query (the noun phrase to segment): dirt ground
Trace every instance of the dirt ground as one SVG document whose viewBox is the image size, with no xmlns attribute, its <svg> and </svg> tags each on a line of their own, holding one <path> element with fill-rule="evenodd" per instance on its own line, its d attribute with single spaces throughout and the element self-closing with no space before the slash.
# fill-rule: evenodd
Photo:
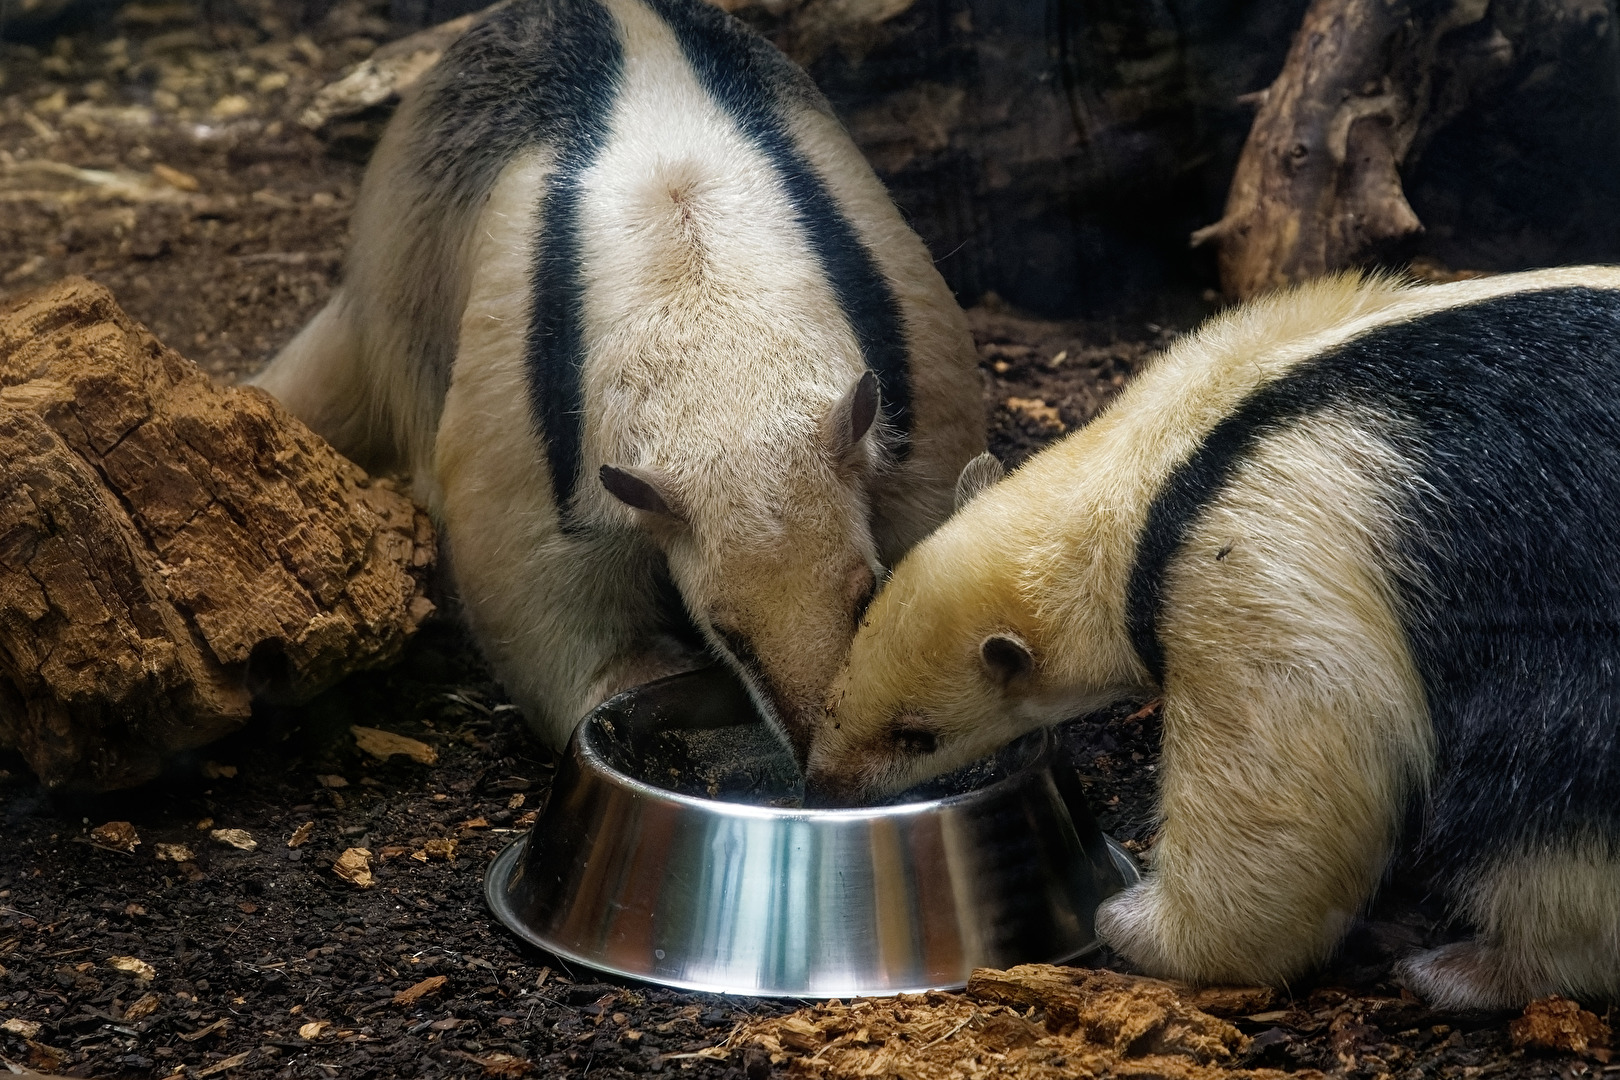
<svg viewBox="0 0 1620 1080">
<path fill-rule="evenodd" d="M 605 981 L 523 946 L 492 922 L 481 903 L 481 871 L 545 797 L 553 767 L 452 621 L 425 628 L 396 669 L 354 678 L 303 709 L 261 709 L 250 728 L 141 791 L 87 801 L 48 797 L 15 758 L 0 760 L 0 1064 L 82 1076 L 382 1077 L 426 1075 L 579 1076 L 668 1071 L 761 1080 L 767 1061 L 701 1055 L 744 1021 L 801 1004 L 724 998 Z M 393 35 L 385 5 L 152 1 L 56 39 L 0 46 L 0 302 L 69 272 L 108 284 L 129 312 L 222 380 L 249 374 L 317 309 L 335 285 L 348 217 L 376 119 L 357 120 L 317 138 L 294 121 L 314 90 Z M 1254 1041 L 1244 1063 L 1366 1077 L 1594 1076 L 1620 1068 L 1572 1056 L 1530 1056 L 1509 1046 L 1506 1015 L 1434 1016 L 1388 981 L 1392 951 L 1446 932 L 1419 899 L 1393 893 L 1358 929 L 1332 969 L 1294 988 L 1289 1007 L 1239 1021 Z M 993 450 L 1011 464 L 1088 419 L 1148 355 L 1187 327 L 1030 321 L 989 302 L 970 313 L 981 352 Z M 1157 720 L 1134 705 L 1067 725 L 1062 735 L 1106 829 L 1139 852 L 1150 845 Z M 383 727 L 434 744 L 441 754 L 435 767 L 365 758 L 347 731 L 351 722 Z M 376 852 L 375 887 L 363 890 L 333 873 L 333 862 L 351 846 Z M 110 820 L 131 821 L 142 842 L 129 853 L 96 845 L 90 830 Z M 442 976 L 414 1001 L 396 995 Z"/>
</svg>

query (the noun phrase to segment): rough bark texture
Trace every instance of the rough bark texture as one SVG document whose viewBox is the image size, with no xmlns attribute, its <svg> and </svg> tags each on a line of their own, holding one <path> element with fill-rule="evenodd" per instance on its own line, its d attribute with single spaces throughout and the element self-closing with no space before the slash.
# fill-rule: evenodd
<svg viewBox="0 0 1620 1080">
<path fill-rule="evenodd" d="M 1551 149 L 1584 124 L 1594 164 L 1613 157 L 1614 25 L 1607 6 L 1593 0 L 1338 0 L 1313 0 L 1276 81 L 1250 98 L 1259 108 L 1236 167 L 1222 220 L 1193 234 L 1193 243 L 1217 242 L 1222 288 L 1229 298 L 1240 299 L 1393 253 L 1425 227 L 1408 201 L 1405 181 L 1439 138 L 1444 150 L 1442 165 L 1469 193 L 1435 191 L 1432 177 L 1420 178 L 1421 199 L 1440 220 L 1442 248 L 1451 246 L 1462 208 L 1491 214 L 1504 191 L 1513 199 L 1511 178 L 1478 176 L 1480 163 L 1459 164 L 1456 120 L 1465 115 L 1488 127 L 1516 114 L 1510 104 L 1550 80 L 1561 80 L 1560 107 L 1521 108 L 1543 117 L 1539 141 L 1521 132 L 1508 139 L 1497 133 L 1461 135 L 1515 170 L 1524 160 L 1539 179 L 1535 195 L 1516 209 L 1549 222 L 1561 212 L 1555 189 L 1573 206 L 1587 199 L 1589 184 L 1573 174 L 1568 151 Z M 1497 252 L 1462 256 L 1498 268 L 1586 258 L 1571 249 L 1555 254 L 1546 240 L 1528 242 L 1521 227 L 1501 222 L 1494 230 Z M 1609 214 L 1601 209 L 1580 212 L 1594 233 L 1605 233 Z"/>
<path fill-rule="evenodd" d="M 1399 165 L 1411 143 L 1425 100 L 1427 65 L 1413 63 L 1421 31 L 1406 0 L 1315 0 L 1306 14 L 1277 81 L 1256 96 L 1260 107 L 1236 170 L 1222 220 L 1194 234 L 1194 244 L 1218 240 L 1221 283 L 1229 298 L 1241 299 L 1346 266 L 1377 245 L 1413 234 L 1422 227 L 1400 187 Z"/>
<path fill-rule="evenodd" d="M 48 785 L 98 789 L 128 787 L 155 776 L 167 755 L 209 742 L 247 722 L 253 694 L 290 701 L 304 700 L 348 673 L 392 660 L 432 605 L 423 595 L 423 580 L 433 561 L 433 534 L 426 516 L 388 483 L 368 478 L 259 390 L 217 386 L 121 311 L 108 291 L 84 279 L 67 279 L 0 313 L 0 745 L 17 748 Z"/>
</svg>

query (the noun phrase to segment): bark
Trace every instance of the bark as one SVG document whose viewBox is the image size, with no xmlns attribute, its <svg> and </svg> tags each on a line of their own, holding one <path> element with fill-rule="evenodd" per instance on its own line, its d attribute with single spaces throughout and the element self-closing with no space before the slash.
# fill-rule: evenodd
<svg viewBox="0 0 1620 1080">
<path fill-rule="evenodd" d="M 135 785 L 156 775 L 167 756 L 207 743 L 247 723 L 254 695 L 287 702 L 305 700 L 351 671 L 390 662 L 432 607 L 422 589 L 435 552 L 429 520 L 403 494 L 345 460 L 260 390 L 217 386 L 121 311 L 105 288 L 69 278 L 0 313 L 0 747 L 16 748 L 48 785 L 102 790 Z"/>
<path fill-rule="evenodd" d="M 1343 266 L 1376 243 L 1409 235 L 1421 227 L 1400 186 L 1397 161 L 1409 143 L 1415 108 L 1411 88 L 1392 79 L 1392 60 L 1414 28 L 1407 0 L 1314 0 L 1294 39 L 1279 78 L 1257 96 L 1258 112 L 1235 173 L 1222 220 L 1193 234 L 1193 245 L 1218 241 L 1221 284 L 1229 298 L 1241 299 Z"/>
</svg>

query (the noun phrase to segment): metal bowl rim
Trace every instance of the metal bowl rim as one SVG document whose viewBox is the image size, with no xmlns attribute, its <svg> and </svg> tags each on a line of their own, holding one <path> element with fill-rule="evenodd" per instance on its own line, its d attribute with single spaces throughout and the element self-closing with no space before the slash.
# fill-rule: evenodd
<svg viewBox="0 0 1620 1080">
<path fill-rule="evenodd" d="M 529 928 L 506 903 L 506 884 L 526 849 L 528 838 L 527 834 L 509 843 L 490 863 L 485 872 L 483 885 L 487 905 L 501 924 L 524 941 L 565 961 L 571 961 L 591 970 L 634 981 L 689 991 L 766 998 L 786 998 L 810 1001 L 833 998 L 878 997 L 925 993 L 931 990 L 961 990 L 967 985 L 965 981 L 903 988 L 863 989 L 857 986 L 819 988 L 814 992 L 765 989 L 740 990 L 725 985 L 658 976 L 626 970 L 560 947 Z M 1113 838 L 1103 834 L 1112 861 L 1120 870 L 1126 889 L 1140 880 L 1141 871 L 1133 856 Z M 1078 951 L 1036 962 L 1063 964 L 1100 949 L 1101 940 L 1095 939 Z"/>
<path fill-rule="evenodd" d="M 932 800 L 877 806 L 833 808 L 773 807 L 708 798 L 668 790 L 616 769 L 603 758 L 582 734 L 574 739 L 578 758 L 607 781 L 643 798 L 663 801 L 718 817 L 747 818 L 780 821 L 855 821 L 889 817 L 901 817 L 961 806 L 988 798 L 1016 782 L 1020 782 L 1049 765 L 1054 745 L 1049 730 L 1038 728 L 1017 738 L 1039 737 L 1040 745 L 1034 757 L 1028 764 L 993 782 L 972 790 Z M 585 725 L 594 721 L 589 717 L 579 725 L 582 732 Z"/>
</svg>

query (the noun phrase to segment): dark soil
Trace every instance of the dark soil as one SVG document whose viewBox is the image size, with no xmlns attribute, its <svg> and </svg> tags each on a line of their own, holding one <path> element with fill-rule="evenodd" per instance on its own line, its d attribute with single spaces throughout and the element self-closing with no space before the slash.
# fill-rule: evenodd
<svg viewBox="0 0 1620 1080">
<path fill-rule="evenodd" d="M 683 993 L 601 979 L 527 948 L 492 922 L 481 901 L 481 871 L 545 797 L 553 766 L 451 621 L 425 628 L 394 670 L 355 677 L 303 709 L 262 709 L 247 732 L 176 765 L 171 775 L 141 791 L 86 801 L 46 795 L 15 759 L 0 759 L 0 1053 L 6 1063 L 80 1076 L 385 1077 L 439 1074 L 577 1076 L 677 1069 L 695 1076 L 743 1076 L 744 1063 L 693 1055 L 722 1041 L 739 1019 L 796 1005 Z M 232 380 L 256 368 L 314 312 L 333 288 L 371 120 L 316 138 L 293 122 L 314 89 L 394 33 L 380 5 L 306 6 L 225 0 L 214 4 L 130 3 L 116 19 L 30 46 L 0 43 L 0 302 L 63 274 L 86 273 L 109 285 L 129 311 L 216 376 Z M 1339 965 L 1296 990 L 1295 1008 L 1250 1021 L 1256 1063 L 1326 1068 L 1351 1077 L 1585 1076 L 1602 1067 L 1571 1058 L 1528 1059 L 1508 1048 L 1505 1016 L 1435 1017 L 1401 995 L 1388 976 L 1391 951 L 1442 932 L 1419 903 L 1396 899 L 1357 932 Z M 1186 327 L 1036 322 L 990 304 L 974 309 L 994 451 L 1011 464 L 1090 418 L 1150 352 Z M 1061 743 L 1079 767 L 1102 827 L 1139 852 L 1151 844 L 1157 715 L 1134 704 L 1066 726 Z M 414 736 L 439 748 L 436 767 L 366 759 L 347 731 L 354 722 Z M 372 851 L 375 886 L 365 890 L 333 873 L 333 862 L 349 847 Z M 131 854 L 95 846 L 90 829 L 113 819 L 132 822 L 142 841 Z M 244 829 L 258 846 L 243 851 L 211 836 L 212 829 Z M 444 981 L 412 1002 L 395 995 L 442 975 Z M 112 966 L 117 956 L 145 961 L 150 978 Z M 751 1058 L 745 1074 L 759 1080 L 768 1066 Z"/>
</svg>

